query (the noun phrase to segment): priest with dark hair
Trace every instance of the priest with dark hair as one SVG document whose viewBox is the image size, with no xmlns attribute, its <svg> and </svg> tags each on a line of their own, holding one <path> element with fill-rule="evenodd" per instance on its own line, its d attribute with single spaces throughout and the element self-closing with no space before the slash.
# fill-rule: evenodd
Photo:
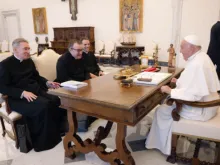
<svg viewBox="0 0 220 165">
<path fill-rule="evenodd" d="M 96 59 L 95 55 L 90 51 L 90 42 L 88 38 L 83 38 L 82 41 L 83 49 L 83 53 L 82 55 L 85 62 L 87 68 L 89 72 L 97 76 L 102 76 L 103 74 L 103 72 L 98 65 Z"/>
<path fill-rule="evenodd" d="M 82 55 L 83 49 L 82 51 L 82 46 L 81 42 L 77 40 L 74 40 L 70 42 L 68 47 L 68 51 L 58 59 L 57 66 L 57 81 L 60 82 L 64 82 L 69 80 L 82 81 L 89 80 L 87 79 L 98 77 L 91 73 L 90 73 L 83 58 L 82 59 Z"/>
<path fill-rule="evenodd" d="M 97 76 L 89 72 L 89 71 L 83 58 L 82 59 L 82 54 L 83 50 L 81 42 L 77 40 L 74 40 L 70 42 L 68 47 L 68 51 L 58 59 L 57 64 L 57 81 L 62 83 L 63 82 L 72 80 L 79 81 L 83 81 L 88 80 L 88 79 L 97 77 Z M 96 118 L 89 116 L 81 114 L 77 114 L 78 128 L 78 132 L 85 132 L 87 131 L 89 126 Z"/>
</svg>

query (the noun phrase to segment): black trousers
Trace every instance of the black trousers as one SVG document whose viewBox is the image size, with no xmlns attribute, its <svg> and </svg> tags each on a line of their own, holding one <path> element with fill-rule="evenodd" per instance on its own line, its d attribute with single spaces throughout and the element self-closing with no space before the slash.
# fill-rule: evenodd
<svg viewBox="0 0 220 165">
<path fill-rule="evenodd" d="M 51 95 L 48 94 L 44 91 L 39 91 L 37 97 L 38 95 L 37 99 L 32 102 L 28 102 L 25 98 L 21 99 L 15 99 L 9 98 L 9 105 L 12 110 L 17 112 L 23 115 L 25 118 L 27 122 L 28 127 L 30 131 L 32 141 L 34 150 L 38 152 L 39 151 L 47 150 L 52 148 L 58 144 L 61 140 L 60 131 L 60 124 L 62 116 L 66 113 L 65 111 L 59 108 L 60 104 L 60 100 L 58 97 Z"/>
</svg>

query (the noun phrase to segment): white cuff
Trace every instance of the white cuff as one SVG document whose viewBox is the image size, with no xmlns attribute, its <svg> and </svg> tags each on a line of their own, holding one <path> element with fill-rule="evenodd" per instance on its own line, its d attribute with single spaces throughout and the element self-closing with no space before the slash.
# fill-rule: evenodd
<svg viewBox="0 0 220 165">
<path fill-rule="evenodd" d="M 24 91 L 23 91 L 20 97 L 22 100 L 24 92 Z"/>
</svg>

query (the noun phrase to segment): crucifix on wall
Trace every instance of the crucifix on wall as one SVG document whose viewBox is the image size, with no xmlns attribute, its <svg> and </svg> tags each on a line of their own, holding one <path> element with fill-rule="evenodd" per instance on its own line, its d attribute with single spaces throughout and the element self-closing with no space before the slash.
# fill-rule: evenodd
<svg viewBox="0 0 220 165">
<path fill-rule="evenodd" d="M 73 20 L 77 20 L 77 18 L 76 14 L 78 13 L 77 4 L 77 0 L 69 0 L 70 13 L 72 14 L 71 19 Z M 64 1 L 66 0 L 62 0 L 60 1 Z"/>
</svg>

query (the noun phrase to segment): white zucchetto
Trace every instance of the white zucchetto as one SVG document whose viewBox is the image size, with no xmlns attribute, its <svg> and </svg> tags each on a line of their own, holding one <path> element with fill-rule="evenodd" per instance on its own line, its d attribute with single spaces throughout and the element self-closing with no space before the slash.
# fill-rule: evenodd
<svg viewBox="0 0 220 165">
<path fill-rule="evenodd" d="M 198 36 L 194 35 L 189 35 L 185 37 L 184 36 L 184 40 L 193 45 L 197 46 L 201 46 L 200 40 L 199 40 Z"/>
</svg>

